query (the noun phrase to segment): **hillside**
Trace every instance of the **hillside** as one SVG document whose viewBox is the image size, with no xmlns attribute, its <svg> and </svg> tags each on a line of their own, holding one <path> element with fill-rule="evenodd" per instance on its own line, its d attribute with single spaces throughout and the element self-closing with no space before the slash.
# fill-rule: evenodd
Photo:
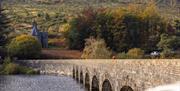
<svg viewBox="0 0 180 91">
<path fill-rule="evenodd" d="M 106 48 L 107 47 L 111 49 L 113 54 L 122 56 L 127 57 L 131 54 L 131 49 L 136 51 L 140 51 L 140 54 L 148 54 L 155 50 L 161 51 L 163 47 L 165 49 L 166 47 L 164 43 L 166 43 L 166 39 L 171 40 L 170 43 L 172 43 L 169 49 L 176 50 L 179 45 L 175 42 L 179 40 L 179 34 L 180 4 L 180 0 L 157 0 L 153 3 L 147 3 L 152 0 L 12 0 L 6 0 L 2 5 L 5 14 L 10 21 L 10 24 L 12 28 L 12 32 L 7 37 L 12 38 L 18 36 L 22 34 L 26 34 L 31 33 L 32 27 L 32 22 L 35 21 L 37 25 L 39 31 L 48 32 L 48 44 L 50 49 L 55 49 L 55 50 L 45 51 L 45 54 L 51 55 L 58 54 L 58 52 L 61 52 L 61 54 L 72 55 L 67 52 L 61 51 L 54 51 L 57 49 L 65 49 L 63 50 L 69 49 L 82 51 L 86 47 L 85 42 L 87 38 L 96 37 L 100 37 L 104 40 L 91 40 L 92 42 L 96 41 L 101 43 L 108 46 L 104 46 L 104 53 L 111 54 Z M 130 54 L 123 54 L 123 52 L 128 53 L 130 50 Z M 141 48 L 139 49 L 134 49 L 132 48 Z M 54 55 L 58 57 L 60 55 Z M 170 36 L 169 38 L 168 33 Z M 166 45 L 169 46 L 169 44 Z M 166 53 L 166 51 L 163 52 Z"/>
<path fill-rule="evenodd" d="M 13 25 L 15 30 L 20 31 L 29 32 L 31 29 L 31 23 L 33 19 L 36 19 L 37 20 L 39 25 L 42 30 L 47 30 L 47 27 L 49 31 L 59 31 L 59 25 L 61 25 L 65 23 L 69 20 L 69 18 L 76 16 L 76 14 L 82 11 L 85 7 L 90 6 L 94 8 L 98 8 L 100 7 L 107 8 L 124 7 L 128 5 L 131 1 L 131 3 L 136 1 L 136 4 L 142 4 L 146 3 L 151 0 L 12 0 L 6 0 L 4 5 L 7 10 L 7 15 L 10 15 L 8 16 L 13 18 L 12 26 Z M 158 0 L 157 2 L 159 6 L 161 14 L 166 17 L 172 18 L 173 19 L 179 17 L 180 17 L 180 14 L 177 13 L 178 10 L 177 5 L 180 0 L 177 0 L 177 2 L 169 2 L 170 0 Z M 44 15 L 47 19 L 48 17 L 50 18 L 46 20 L 45 18 L 44 20 Z M 172 5 L 176 5 L 174 6 L 172 8 Z"/>
<path fill-rule="evenodd" d="M 141 4 L 141 3 L 145 4 L 143 3 L 147 3 L 153 0 L 13 0 L 14 1 L 10 0 L 3 0 L 6 2 L 12 3 L 16 2 L 27 3 L 39 3 L 50 4 L 65 3 L 103 3 L 107 2 L 122 3 L 137 3 Z M 171 6 L 176 6 L 176 5 L 180 4 L 180 0 L 154 0 L 157 4 L 163 4 Z"/>
</svg>

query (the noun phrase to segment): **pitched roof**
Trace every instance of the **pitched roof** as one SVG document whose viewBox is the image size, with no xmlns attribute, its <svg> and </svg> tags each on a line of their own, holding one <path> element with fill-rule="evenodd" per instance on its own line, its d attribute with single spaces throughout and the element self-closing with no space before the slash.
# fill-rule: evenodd
<svg viewBox="0 0 180 91">
<path fill-rule="evenodd" d="M 37 27 L 37 23 L 35 22 L 33 22 L 33 25 L 31 34 L 32 36 L 36 36 L 39 35 L 39 31 Z"/>
</svg>

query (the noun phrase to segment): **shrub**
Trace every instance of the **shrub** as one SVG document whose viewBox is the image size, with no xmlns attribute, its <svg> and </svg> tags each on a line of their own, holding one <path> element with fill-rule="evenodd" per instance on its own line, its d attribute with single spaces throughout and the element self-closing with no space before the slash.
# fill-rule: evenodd
<svg viewBox="0 0 180 91">
<path fill-rule="evenodd" d="M 17 64 L 10 62 L 12 63 L 4 64 L 3 66 L 0 70 L 0 74 L 8 75 L 13 74 L 37 74 L 39 73 L 31 68 L 25 67 L 26 66 L 21 66 Z"/>
<path fill-rule="evenodd" d="M 161 58 L 167 58 L 172 57 L 172 54 L 170 49 L 166 49 L 162 51 L 160 55 Z"/>
<path fill-rule="evenodd" d="M 129 58 L 127 54 L 124 52 L 122 53 L 120 53 L 116 55 L 116 58 L 119 59 L 128 59 Z"/>
<path fill-rule="evenodd" d="M 13 63 L 8 63 L 10 64 L 6 64 L 4 67 L 3 74 L 17 74 L 18 72 L 18 65 Z"/>
<path fill-rule="evenodd" d="M 11 63 L 12 61 L 10 57 L 6 57 L 3 62 L 3 66 L 4 65 Z"/>
<path fill-rule="evenodd" d="M 139 48 L 132 48 L 134 49 L 130 49 L 127 54 L 129 58 L 136 58 L 134 59 L 142 58 L 144 55 L 144 51 Z"/>
<path fill-rule="evenodd" d="M 28 35 L 22 35 L 18 36 L 12 40 L 10 44 L 8 46 L 8 51 L 9 55 L 14 57 L 23 58 L 23 59 L 26 58 L 38 58 L 41 52 L 41 45 L 36 38 Z"/>
<path fill-rule="evenodd" d="M 0 68 L 0 74 L 6 75 L 15 74 L 38 74 L 38 71 L 36 71 L 31 68 L 30 68 L 23 66 L 17 64 L 12 62 L 13 61 L 9 58 L 11 57 L 8 57 L 4 59 L 4 63 L 3 64 Z"/>
<path fill-rule="evenodd" d="M 179 51 L 173 51 L 170 49 L 165 49 L 161 52 L 160 57 L 160 58 L 165 59 L 165 58 L 168 59 L 166 58 L 171 59 L 178 58 L 176 59 L 180 58 Z"/>
<path fill-rule="evenodd" d="M 172 36 L 167 34 L 163 34 L 162 33 L 161 38 L 158 44 L 156 45 L 160 48 L 158 49 L 167 50 L 168 49 L 173 50 L 177 50 L 179 48 L 180 44 L 180 37 L 178 36 L 173 36 L 175 35 Z"/>
<path fill-rule="evenodd" d="M 26 67 L 24 66 L 20 66 L 19 64 L 18 69 L 18 74 L 37 74 L 39 73 L 31 68 Z"/>
<path fill-rule="evenodd" d="M 106 45 L 104 41 L 105 40 L 99 39 L 97 39 L 97 40 L 93 38 L 90 38 L 86 40 L 86 44 L 84 45 L 86 45 L 83 51 L 82 58 L 87 59 L 110 59 L 111 58 L 111 54 L 112 54 L 106 47 Z"/>
</svg>

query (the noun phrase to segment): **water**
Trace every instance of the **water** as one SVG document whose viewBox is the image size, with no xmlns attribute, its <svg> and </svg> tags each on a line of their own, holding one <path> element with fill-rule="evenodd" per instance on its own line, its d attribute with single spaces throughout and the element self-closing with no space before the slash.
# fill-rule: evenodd
<svg viewBox="0 0 180 91">
<path fill-rule="evenodd" d="M 85 91 L 82 85 L 76 82 L 76 81 L 69 77 L 61 76 L 48 76 L 44 75 L 34 76 L 16 75 L 14 76 L 0 76 L 0 91 Z"/>
</svg>

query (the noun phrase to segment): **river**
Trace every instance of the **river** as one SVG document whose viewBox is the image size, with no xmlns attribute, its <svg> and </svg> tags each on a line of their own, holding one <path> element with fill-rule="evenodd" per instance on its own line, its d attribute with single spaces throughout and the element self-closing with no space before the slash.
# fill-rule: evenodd
<svg viewBox="0 0 180 91">
<path fill-rule="evenodd" d="M 82 85 L 78 83 L 73 79 L 69 77 L 63 76 L 55 76 L 39 75 L 35 76 L 19 75 L 15 75 L 11 76 L 0 76 L 0 91 L 85 91 L 85 90 Z"/>
</svg>

